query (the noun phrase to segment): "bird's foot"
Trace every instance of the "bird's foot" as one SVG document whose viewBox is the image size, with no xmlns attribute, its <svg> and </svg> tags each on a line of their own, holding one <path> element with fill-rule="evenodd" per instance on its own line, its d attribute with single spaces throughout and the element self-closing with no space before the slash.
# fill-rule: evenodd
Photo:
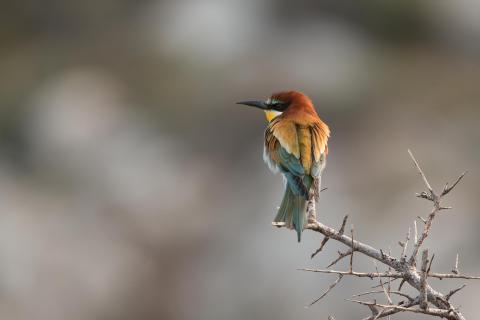
<svg viewBox="0 0 480 320">
<path fill-rule="evenodd" d="M 284 222 L 278 222 L 274 221 L 273 220 L 272 225 L 277 227 L 280 228 L 285 226 L 287 224 Z"/>
</svg>

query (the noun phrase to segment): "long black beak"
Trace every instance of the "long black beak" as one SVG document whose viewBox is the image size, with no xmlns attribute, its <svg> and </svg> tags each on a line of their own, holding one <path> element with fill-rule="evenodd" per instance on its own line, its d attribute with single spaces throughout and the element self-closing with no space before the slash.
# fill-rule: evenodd
<svg viewBox="0 0 480 320">
<path fill-rule="evenodd" d="M 270 108 L 264 103 L 266 102 L 263 101 L 244 101 L 240 102 L 237 102 L 237 104 L 239 104 L 256 107 L 265 110 Z"/>
</svg>

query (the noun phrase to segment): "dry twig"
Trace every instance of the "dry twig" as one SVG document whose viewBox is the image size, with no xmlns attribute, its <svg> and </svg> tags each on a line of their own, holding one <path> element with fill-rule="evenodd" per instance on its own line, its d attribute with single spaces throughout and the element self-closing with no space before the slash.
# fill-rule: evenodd
<svg viewBox="0 0 480 320">
<path fill-rule="evenodd" d="M 341 274 L 339 274 L 335 282 L 331 284 L 327 290 L 317 299 L 310 303 L 307 307 L 309 307 L 311 306 L 323 298 L 339 283 L 343 277 L 343 275 Z"/>
<path fill-rule="evenodd" d="M 330 238 L 326 236 L 325 236 L 321 243 L 320 247 L 311 255 L 311 258 L 315 257 L 318 253 L 322 251 L 324 247 Z M 339 233 L 343 234 L 348 217 L 348 213 L 347 215 L 345 215 L 340 229 L 339 232 Z M 325 190 L 327 188 L 325 188 L 321 190 Z"/>
<path fill-rule="evenodd" d="M 441 205 L 442 198 L 453 190 L 465 175 L 466 172 L 462 173 L 450 187 L 447 183 L 440 194 L 435 193 L 422 169 L 410 150 L 408 150 L 410 156 L 427 189 L 416 196 L 431 201 L 433 205 L 432 210 L 426 219 L 419 217 L 424 223 L 423 229 L 419 235 L 416 221 L 414 221 L 414 242 L 410 258 L 407 259 L 407 249 L 410 238 L 410 230 L 408 231 L 405 242 L 398 242 L 402 248 L 401 255 L 399 259 L 392 256 L 390 250 L 388 254 L 367 244 L 360 242 L 354 238 L 354 229 L 352 224 L 350 237 L 344 234 L 347 216 L 343 220 L 341 227 L 338 231 L 312 218 L 316 217 L 315 212 L 308 212 L 309 222 L 304 228 L 320 233 L 324 236 L 319 249 L 314 253 L 312 257 L 321 251 L 330 238 L 348 247 L 346 252 L 338 252 L 339 256 L 325 269 L 319 269 L 303 268 L 298 270 L 337 275 L 337 280 L 323 293 L 321 297 L 310 304 L 314 304 L 328 294 L 341 280 L 345 276 L 362 277 L 374 279 L 378 277 L 380 284 L 381 290 L 367 292 L 353 296 L 355 297 L 383 292 L 386 297 L 388 304 L 351 300 L 350 301 L 367 306 L 372 314 L 363 320 L 373 320 L 383 318 L 401 312 L 412 312 L 454 320 L 466 320 L 461 312 L 450 303 L 449 299 L 456 293 L 465 287 L 465 285 L 451 291 L 447 294 L 443 294 L 430 286 L 427 278 L 448 279 L 480 279 L 480 277 L 461 274 L 458 270 L 458 254 L 455 262 L 455 266 L 451 273 L 439 273 L 431 272 L 433 254 L 429 264 L 428 250 L 422 250 L 422 261 L 420 270 L 417 269 L 416 262 L 418 254 L 431 230 L 433 221 L 439 211 L 448 208 Z M 358 272 L 353 270 L 353 256 L 354 252 L 365 255 L 386 266 L 389 270 L 385 272 L 379 272 L 376 266 L 376 272 Z M 328 269 L 339 261 L 350 255 L 350 262 L 348 271 L 344 271 Z M 417 296 L 413 297 L 402 292 L 403 283 L 407 283 L 418 292 Z M 391 291 L 391 282 L 401 278 L 401 284 L 397 291 Z M 391 294 L 408 299 L 394 304 Z M 308 210 L 315 210 L 315 206 L 310 204 L 313 200 L 313 197 L 307 206 Z M 385 286 L 384 278 L 388 279 Z"/>
</svg>

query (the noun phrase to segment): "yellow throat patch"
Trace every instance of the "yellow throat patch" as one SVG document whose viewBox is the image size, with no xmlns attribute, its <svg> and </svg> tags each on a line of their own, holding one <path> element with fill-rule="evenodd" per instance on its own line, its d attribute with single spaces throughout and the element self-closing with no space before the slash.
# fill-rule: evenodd
<svg viewBox="0 0 480 320">
<path fill-rule="evenodd" d="M 266 110 L 265 113 L 267 121 L 270 122 L 275 118 L 281 114 L 281 112 L 273 110 Z"/>
</svg>

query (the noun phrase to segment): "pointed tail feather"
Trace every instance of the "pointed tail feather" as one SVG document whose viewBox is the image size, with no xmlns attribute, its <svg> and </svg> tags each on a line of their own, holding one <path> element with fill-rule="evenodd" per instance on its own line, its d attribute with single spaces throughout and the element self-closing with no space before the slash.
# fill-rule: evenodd
<svg viewBox="0 0 480 320">
<path fill-rule="evenodd" d="M 306 205 L 307 201 L 305 199 L 302 195 L 295 195 L 287 182 L 285 193 L 280 206 L 280 207 L 276 216 L 273 222 L 284 222 L 286 227 L 291 229 L 295 229 L 297 233 L 298 242 L 302 241 L 301 240 L 301 236 L 306 220 Z"/>
</svg>

